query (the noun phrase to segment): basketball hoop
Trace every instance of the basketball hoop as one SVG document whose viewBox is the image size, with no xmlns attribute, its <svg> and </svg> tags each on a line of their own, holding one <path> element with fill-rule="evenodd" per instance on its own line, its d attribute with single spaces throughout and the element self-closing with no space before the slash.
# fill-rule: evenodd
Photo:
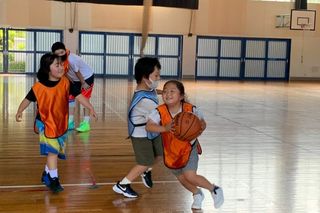
<svg viewBox="0 0 320 213">
<path fill-rule="evenodd" d="M 316 31 L 315 30 L 316 12 L 315 10 L 291 10 L 290 26 L 290 30 Z"/>
<path fill-rule="evenodd" d="M 306 30 L 310 30 L 310 24 L 303 23 L 299 24 L 300 23 L 296 24 L 301 27 L 302 33 L 302 44 L 301 51 L 301 55 L 300 60 L 302 65 L 304 62 L 304 48 L 305 32 Z"/>
<path fill-rule="evenodd" d="M 310 27 L 310 24 L 296 24 L 300 26 L 303 31 L 308 29 L 309 31 Z"/>
<path fill-rule="evenodd" d="M 300 30 L 302 31 L 301 50 L 301 64 L 305 63 L 304 62 L 304 45 L 305 35 L 305 31 L 315 31 L 316 11 L 314 10 L 298 10 L 292 9 L 291 12 L 290 26 L 290 30 Z"/>
</svg>

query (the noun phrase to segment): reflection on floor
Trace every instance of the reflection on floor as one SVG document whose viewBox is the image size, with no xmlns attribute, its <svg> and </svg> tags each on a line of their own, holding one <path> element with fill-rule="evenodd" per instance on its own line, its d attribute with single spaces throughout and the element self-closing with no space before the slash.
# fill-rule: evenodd
<svg viewBox="0 0 320 213">
<path fill-rule="evenodd" d="M 320 89 L 320 85 L 315 83 L 287 83 L 190 81 L 184 80 L 184 84 L 190 101 L 201 108 L 209 125 L 200 138 L 204 153 L 200 158 L 198 172 L 224 188 L 225 202 L 221 209 L 215 211 L 210 193 L 206 192 L 202 212 L 284 213 L 303 212 L 316 213 L 320 212 Z M 46 159 L 39 156 L 38 137 L 33 132 L 33 122 L 36 108 L 34 104 L 25 111 L 22 123 L 16 123 L 14 117 L 18 106 L 36 80 L 32 77 L 20 76 L 0 76 L 0 198 L 0 212 L 182 212 L 191 212 L 192 195 L 180 186 L 173 175 L 162 165 L 156 165 L 153 170 L 154 185 L 153 189 L 146 189 L 138 178 L 132 186 L 141 196 L 137 199 L 128 199 L 114 193 L 111 188 L 113 184 L 124 176 L 134 164 L 134 157 L 130 142 L 127 138 L 126 118 L 128 105 L 136 83 L 123 79 L 96 79 L 92 102 L 99 116 L 99 120 L 92 123 L 92 131 L 84 133 L 70 131 L 67 143 L 67 161 L 59 161 L 59 172 L 65 191 L 55 196 L 40 184 L 40 177 Z M 76 121 L 80 120 L 79 112 Z"/>
</svg>

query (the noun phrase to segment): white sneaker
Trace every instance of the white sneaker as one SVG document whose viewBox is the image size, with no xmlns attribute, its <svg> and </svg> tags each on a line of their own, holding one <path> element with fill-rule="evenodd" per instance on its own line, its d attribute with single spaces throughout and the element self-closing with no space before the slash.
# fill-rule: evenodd
<svg viewBox="0 0 320 213">
<path fill-rule="evenodd" d="M 220 208 L 221 206 L 224 202 L 224 198 L 223 191 L 221 187 L 215 186 L 213 192 L 211 193 L 214 201 L 214 207 L 216 208 Z"/>
<path fill-rule="evenodd" d="M 200 188 L 199 191 L 200 189 L 200 193 L 193 195 L 193 200 L 194 200 L 191 207 L 193 209 L 201 209 L 202 205 L 202 201 L 204 200 L 204 195 L 202 191 L 201 190 Z"/>
</svg>

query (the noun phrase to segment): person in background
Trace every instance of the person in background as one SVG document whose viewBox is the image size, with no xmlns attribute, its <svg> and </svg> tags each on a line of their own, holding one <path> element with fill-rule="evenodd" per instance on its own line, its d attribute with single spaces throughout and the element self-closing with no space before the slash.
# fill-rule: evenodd
<svg viewBox="0 0 320 213">
<path fill-rule="evenodd" d="M 67 76 L 71 82 L 71 87 L 75 87 L 75 89 L 81 90 L 81 94 L 89 100 L 91 96 L 94 84 L 94 74 L 92 70 L 88 64 L 79 56 L 70 52 L 70 51 L 66 49 L 64 43 L 60 42 L 56 42 L 52 45 L 51 49 L 53 53 L 62 58 L 64 64 L 64 68 Z M 90 117 L 87 109 L 83 107 L 84 116 L 78 127 L 75 129 L 79 132 L 83 132 L 90 131 L 91 128 L 90 123 Z M 72 95 L 70 95 L 69 100 L 69 108 L 70 106 L 69 115 L 69 120 L 68 129 L 71 130 L 75 128 L 74 118 L 75 106 L 75 97 Z"/>
</svg>

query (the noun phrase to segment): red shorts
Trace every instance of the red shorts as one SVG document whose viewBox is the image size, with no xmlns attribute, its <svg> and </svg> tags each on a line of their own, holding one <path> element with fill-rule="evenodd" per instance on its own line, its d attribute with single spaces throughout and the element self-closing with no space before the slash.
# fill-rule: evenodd
<svg viewBox="0 0 320 213">
<path fill-rule="evenodd" d="M 85 89 L 81 89 L 81 94 L 88 99 L 92 98 L 91 97 L 92 92 L 94 84 L 92 84 L 89 86 L 91 87 L 86 90 Z M 69 95 L 69 101 L 74 101 L 75 97 L 73 95 Z"/>
</svg>

